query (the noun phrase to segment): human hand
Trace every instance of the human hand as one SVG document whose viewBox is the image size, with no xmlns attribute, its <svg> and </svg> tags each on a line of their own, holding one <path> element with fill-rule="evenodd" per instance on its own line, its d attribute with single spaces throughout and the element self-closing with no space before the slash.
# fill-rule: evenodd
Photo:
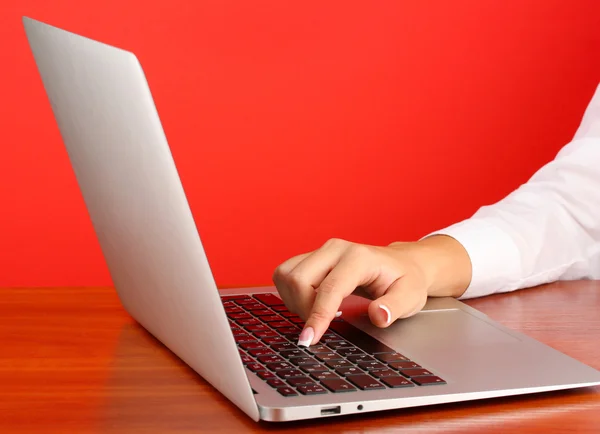
<svg viewBox="0 0 600 434">
<path fill-rule="evenodd" d="M 291 258 L 276 268 L 273 280 L 282 299 L 290 311 L 299 315 L 306 322 L 297 345 L 315 345 L 325 332 L 334 318 L 344 298 L 352 293 L 373 299 L 368 308 L 368 314 L 372 323 L 379 327 L 387 327 L 397 319 L 409 317 L 420 311 L 425 304 L 428 296 L 460 296 L 469 284 L 471 273 L 470 259 L 461 244 L 451 237 L 436 235 L 417 242 L 405 243 L 394 243 L 385 247 L 363 245 L 337 239 L 328 240 L 320 249 Z"/>
</svg>

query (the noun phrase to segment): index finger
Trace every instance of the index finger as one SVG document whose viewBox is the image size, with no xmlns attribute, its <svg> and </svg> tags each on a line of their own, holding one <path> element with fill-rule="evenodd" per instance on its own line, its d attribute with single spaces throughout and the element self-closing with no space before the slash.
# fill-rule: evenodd
<svg viewBox="0 0 600 434">
<path fill-rule="evenodd" d="M 325 278 L 316 290 L 316 296 L 313 305 L 298 342 L 298 345 L 305 346 L 313 345 L 317 343 L 330 325 L 331 321 L 335 318 L 343 299 L 354 292 L 357 287 L 366 284 L 370 277 L 364 271 L 366 268 L 363 261 L 351 256 L 344 256 Z"/>
</svg>

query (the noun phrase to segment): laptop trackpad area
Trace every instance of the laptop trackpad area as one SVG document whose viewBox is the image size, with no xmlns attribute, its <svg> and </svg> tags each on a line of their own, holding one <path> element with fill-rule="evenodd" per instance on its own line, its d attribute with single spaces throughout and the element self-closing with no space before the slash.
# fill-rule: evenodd
<svg viewBox="0 0 600 434">
<path fill-rule="evenodd" d="M 450 309 L 446 310 L 437 310 L 423 311 L 409 318 L 397 321 L 387 329 L 386 340 L 390 338 L 404 346 L 408 344 L 411 346 L 432 345 L 439 347 L 445 346 L 456 347 L 458 342 L 462 346 L 482 346 L 519 342 L 519 339 L 505 331 L 461 309 Z"/>
<path fill-rule="evenodd" d="M 368 332 L 385 343 L 395 348 L 413 351 L 438 352 L 442 349 L 470 348 L 491 346 L 495 348 L 508 344 L 520 343 L 520 339 L 505 331 L 463 310 L 462 309 L 425 310 L 409 318 L 398 320 L 386 329 L 380 329 L 372 326 L 368 318 L 362 317 L 360 327 L 365 326 Z"/>
<path fill-rule="evenodd" d="M 384 330 L 371 325 L 368 317 L 361 316 L 358 326 L 382 342 L 415 362 L 439 375 L 447 381 L 488 381 L 490 371 L 481 366 L 493 366 L 496 372 L 518 365 L 528 352 L 523 351 L 522 339 L 487 321 L 462 309 L 452 307 L 445 309 L 435 309 L 425 310 L 409 318 L 398 320 Z"/>
</svg>

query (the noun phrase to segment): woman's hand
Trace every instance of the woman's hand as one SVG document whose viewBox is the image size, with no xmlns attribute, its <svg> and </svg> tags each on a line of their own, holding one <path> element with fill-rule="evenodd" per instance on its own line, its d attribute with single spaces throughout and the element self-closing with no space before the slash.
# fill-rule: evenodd
<svg viewBox="0 0 600 434">
<path fill-rule="evenodd" d="M 460 296 L 469 285 L 471 274 L 471 263 L 463 246 L 451 237 L 436 235 L 417 242 L 403 243 L 394 243 L 387 247 L 369 246 L 336 239 L 329 240 L 318 250 L 291 258 L 276 269 L 273 280 L 287 308 L 306 321 L 305 327 L 300 336 L 299 345 L 309 346 L 317 343 L 333 320 L 344 298 L 354 293 L 374 300 L 367 309 L 370 319 L 377 327 L 386 327 L 399 318 L 406 318 L 419 312 L 425 304 L 428 296 Z"/>
</svg>

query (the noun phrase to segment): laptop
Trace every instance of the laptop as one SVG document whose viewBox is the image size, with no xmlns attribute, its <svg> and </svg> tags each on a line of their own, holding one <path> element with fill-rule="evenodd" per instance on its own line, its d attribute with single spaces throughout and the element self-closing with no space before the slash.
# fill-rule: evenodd
<svg viewBox="0 0 600 434">
<path fill-rule="evenodd" d="M 289 312 L 274 287 L 218 290 L 142 68 L 135 54 L 26 17 L 23 21 L 28 41 L 119 299 L 130 316 L 252 419 L 277 422 L 319 418 L 600 385 L 600 372 L 527 336 L 509 329 L 454 298 L 431 298 L 421 312 L 381 330 L 371 325 L 366 314 L 367 300 L 350 295 L 342 304 L 343 315 L 335 319 L 319 344 L 305 348 L 296 345 L 303 320 Z"/>
</svg>

